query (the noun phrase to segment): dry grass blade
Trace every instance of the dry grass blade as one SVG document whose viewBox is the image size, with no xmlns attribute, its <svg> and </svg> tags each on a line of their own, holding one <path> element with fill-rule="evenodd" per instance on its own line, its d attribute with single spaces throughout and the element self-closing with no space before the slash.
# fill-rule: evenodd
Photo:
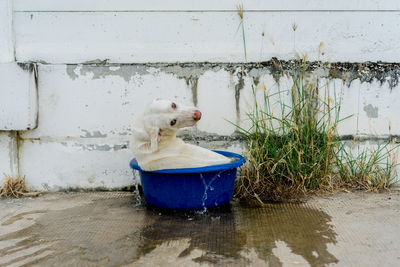
<svg viewBox="0 0 400 267">
<path fill-rule="evenodd" d="M 235 7 L 237 7 L 237 13 L 242 20 L 243 20 L 244 14 L 244 8 L 242 3 L 240 4 L 239 4 Z"/>
<path fill-rule="evenodd" d="M 35 197 L 40 195 L 40 192 L 29 192 L 29 190 L 26 185 L 25 180 L 25 176 L 23 176 L 17 175 L 16 179 L 13 179 L 13 177 L 9 175 L 5 175 L 4 181 L 0 189 L 0 197 L 9 197 L 18 198 L 22 196 L 31 196 Z"/>
<path fill-rule="evenodd" d="M 241 20 L 239 25 L 238 27 L 238 31 L 241 26 L 242 30 L 242 36 L 244 52 L 245 61 L 247 61 L 247 55 L 246 40 L 245 36 L 244 21 L 244 9 L 243 4 L 238 4 L 237 7 L 237 13 Z"/>
</svg>

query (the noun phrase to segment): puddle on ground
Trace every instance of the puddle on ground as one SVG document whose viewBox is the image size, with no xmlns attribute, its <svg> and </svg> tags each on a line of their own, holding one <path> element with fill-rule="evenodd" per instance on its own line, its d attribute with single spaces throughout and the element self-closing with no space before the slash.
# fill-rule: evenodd
<svg viewBox="0 0 400 267">
<path fill-rule="evenodd" d="M 337 262 L 336 258 L 328 252 L 327 247 L 328 243 L 336 244 L 336 236 L 330 224 L 330 217 L 325 212 L 311 208 L 304 204 L 271 204 L 261 208 L 236 203 L 210 210 L 205 214 L 199 216 L 176 212 L 167 212 L 159 216 L 156 210 L 146 212 L 146 217 L 152 218 L 153 223 L 145 226 L 140 232 L 142 242 L 138 248 L 139 255 L 148 253 L 162 244 L 169 241 L 183 239 L 189 239 L 189 245 L 180 253 L 179 257 L 187 256 L 196 249 L 203 251 L 202 255 L 192 260 L 201 263 L 241 263 L 245 264 L 251 263 L 251 259 L 245 255 L 254 250 L 258 258 L 273 266 L 279 266 L 283 264 L 273 251 L 277 248 L 277 242 L 284 242 L 291 252 L 302 257 L 310 266 L 322 266 Z"/>
<path fill-rule="evenodd" d="M 135 199 L 133 194 L 112 194 L 102 193 L 107 197 L 94 200 L 89 205 L 86 198 L 83 205 L 61 210 L 50 210 L 35 219 L 35 223 L 21 229 L 5 234 L 6 228 L 0 228 L 0 267 L 14 264 L 18 266 L 39 264 L 43 266 L 74 266 L 82 264 L 86 266 L 114 266 L 131 260 L 137 254 L 134 246 L 123 247 L 125 241 L 137 243 L 139 239 L 131 240 L 124 240 L 118 243 L 118 239 L 122 239 L 128 234 L 138 231 L 138 227 L 143 224 L 144 213 L 145 207 L 134 207 Z M 25 212 L 14 216 L 6 221 L 9 227 L 13 227 L 12 221 L 21 220 L 21 216 L 29 214 Z"/>
<path fill-rule="evenodd" d="M 45 211 L 30 226 L 4 235 L 0 234 L 0 266 L 40 264 L 42 266 L 62 265 L 111 266 L 128 264 L 137 265 L 144 262 L 158 264 L 154 259 L 158 258 L 160 264 L 176 261 L 189 260 L 194 264 L 241 265 L 251 264 L 256 260 L 272 266 L 281 266 L 283 262 L 279 250 L 285 249 L 299 257 L 311 266 L 324 266 L 338 261 L 328 250 L 328 244 L 336 244 L 336 235 L 330 223 L 331 218 L 326 213 L 303 204 L 272 204 L 259 208 L 235 202 L 229 205 L 211 209 L 203 215 L 193 212 L 178 212 L 147 208 L 143 206 L 135 207 L 135 197 L 131 194 L 120 194 L 115 197 L 109 193 L 108 197 L 95 200 L 91 203 L 62 210 Z M 5 226 L 12 226 L 13 222 L 29 215 L 20 213 L 7 220 Z"/>
</svg>

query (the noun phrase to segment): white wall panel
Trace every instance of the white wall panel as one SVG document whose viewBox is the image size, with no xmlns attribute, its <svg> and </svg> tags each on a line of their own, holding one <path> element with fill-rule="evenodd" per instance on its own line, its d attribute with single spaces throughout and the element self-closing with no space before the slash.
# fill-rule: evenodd
<svg viewBox="0 0 400 267">
<path fill-rule="evenodd" d="M 133 155 L 127 146 L 132 124 L 150 101 L 157 97 L 167 98 L 188 104 L 196 104 L 204 114 L 197 126 L 197 131 L 187 132 L 186 136 L 201 137 L 201 142 L 239 152 L 243 147 L 218 139 L 217 135 L 231 135 L 235 128 L 229 121 L 247 128 L 246 114 L 254 108 L 252 85 L 256 79 L 261 84 L 256 88 L 258 102 L 262 102 L 264 92 L 271 94 L 290 88 L 291 80 L 288 76 L 271 75 L 270 66 L 243 70 L 249 73 L 240 77 L 241 66 L 217 63 L 245 61 L 240 19 L 236 9 L 238 3 L 243 3 L 247 54 L 247 61 L 267 61 L 274 57 L 283 60 L 292 60 L 297 53 L 307 54 L 310 61 L 341 62 L 358 63 L 368 61 L 400 62 L 400 2 L 395 0 L 343 0 L 331 1 L 309 0 L 245 0 L 241 1 L 189 0 L 84 0 L 0 0 L 0 63 L 0 131 L 36 129 L 17 133 L 0 132 L 0 173 L 25 174 L 32 189 L 53 191 L 66 188 L 114 188 L 132 185 L 132 176 L 128 163 Z M 339 126 L 339 135 L 363 134 L 370 137 L 400 135 L 399 103 L 400 85 L 396 85 L 399 67 L 375 64 L 372 69 L 362 68 L 363 73 L 353 65 L 339 64 L 338 72 L 345 72 L 331 81 L 329 86 L 336 89 L 342 100 L 342 117 L 353 115 Z M 39 62 L 38 96 L 32 68 L 10 62 L 14 60 L 14 49 L 17 62 Z M 276 94 L 272 102 L 274 115 L 281 113 Z M 284 93 L 280 95 L 288 105 L 290 96 Z M 218 140 L 211 144 L 207 135 Z M 369 81 L 361 82 L 360 77 Z M 182 65 L 176 62 L 188 62 Z"/>
<path fill-rule="evenodd" d="M 39 105 L 40 122 L 37 129 L 22 133 L 23 138 L 41 138 L 55 140 L 62 138 L 113 138 L 129 135 L 132 123 L 152 100 L 158 97 L 170 99 L 192 105 L 196 102 L 203 114 L 203 118 L 198 124 L 198 129 L 205 132 L 226 135 L 232 134 L 235 129 L 231 122 L 246 126 L 246 113 L 251 112 L 254 105 L 252 91 L 253 80 L 248 76 L 243 76 L 243 84 L 238 95 L 236 89 L 239 83 L 237 74 L 238 70 L 227 70 L 223 68 L 207 69 L 200 66 L 196 69 L 173 69 L 164 66 L 126 65 L 114 66 L 60 65 L 39 65 L 39 72 Z M 398 99 L 400 95 L 399 85 L 391 89 L 388 84 L 375 81 L 371 83 L 363 82 L 357 79 L 351 82 L 349 86 L 339 79 L 328 82 L 331 91 L 336 90 L 338 97 L 342 97 L 341 117 L 354 116 L 341 124 L 339 133 L 343 135 L 354 134 L 379 135 L 400 134 L 400 122 L 396 112 L 400 108 Z M 272 113 L 280 115 L 277 90 L 287 91 L 291 85 L 291 79 L 286 77 L 280 78 L 280 88 L 269 72 L 259 73 L 261 86 L 257 89 L 258 100 L 262 103 L 263 91 L 276 95 L 271 99 Z M 198 80 L 195 88 L 181 75 L 196 75 Z M 286 104 L 290 102 L 287 92 L 280 95 Z M 389 133 L 389 123 L 391 128 Z"/>
<path fill-rule="evenodd" d="M 3 175 L 14 175 L 18 174 L 18 159 L 17 138 L 15 133 L 4 132 L 0 132 L 0 183 L 2 185 Z"/>
<path fill-rule="evenodd" d="M 20 148 L 20 172 L 26 175 L 29 185 L 38 190 L 58 190 L 62 188 L 94 188 L 101 187 L 112 188 L 130 185 L 132 181 L 128 163 L 133 154 L 127 146 L 130 136 L 130 127 L 135 118 L 142 112 L 146 104 L 156 97 L 170 98 L 190 104 L 196 101 L 203 114 L 197 129 L 210 133 L 230 135 L 235 129 L 227 120 L 246 126 L 243 117 L 252 110 L 254 102 L 251 85 L 253 81 L 250 76 L 243 76 L 243 86 L 240 90 L 239 111 L 236 107 L 236 90 L 239 83 L 238 72 L 241 68 L 225 69 L 221 67 L 208 68 L 178 67 L 135 65 L 104 66 L 72 65 L 39 65 L 40 124 L 37 129 L 21 133 Z M 365 134 L 371 136 L 386 136 L 390 134 L 400 134 L 400 122 L 396 112 L 400 108 L 396 100 L 399 96 L 399 86 L 390 89 L 387 83 L 381 84 L 377 82 L 368 83 L 355 80 L 348 87 L 340 78 L 331 82 L 330 88 L 335 88 L 338 94 L 342 94 L 342 117 L 354 114 L 352 118 L 345 121 L 339 127 L 339 134 Z M 272 75 L 265 71 L 257 74 L 261 84 L 257 90 L 259 102 L 265 90 L 271 94 L 278 92 L 278 86 Z M 288 77 L 280 77 L 280 90 L 287 90 L 292 83 Z M 198 80 L 196 88 L 184 78 L 184 74 Z M 282 98 L 289 104 L 289 95 L 283 94 Z M 275 114 L 279 114 L 279 108 L 274 110 Z M 238 110 L 241 118 L 236 118 Z M 0 146 L 7 144 L 1 141 Z M 226 141 L 220 145 L 226 146 Z M 229 147 L 228 150 L 237 148 Z"/>
<path fill-rule="evenodd" d="M 108 62 L 200 62 L 204 61 L 217 62 L 244 62 L 243 42 L 241 32 L 237 31 L 240 20 L 236 12 L 16 12 L 14 20 L 16 39 L 16 56 L 18 61 L 44 61 L 50 63 L 78 63 L 96 60 L 108 60 Z M 394 12 L 276 12 L 272 13 L 252 12 L 245 15 L 245 27 L 248 61 L 264 61 L 276 57 L 280 59 L 293 59 L 296 52 L 308 55 L 309 60 L 321 60 L 331 62 L 340 61 L 349 62 L 380 61 L 395 62 L 400 60 L 400 11 Z M 296 32 L 292 28 L 294 22 L 297 26 Z"/>
<path fill-rule="evenodd" d="M 90 188 L 117 188 L 132 185 L 133 181 L 132 171 L 130 169 L 129 164 L 132 154 L 129 149 L 121 149 L 121 143 L 113 143 L 108 139 L 107 143 L 97 142 L 92 140 L 91 143 L 75 141 L 55 142 L 44 142 L 40 141 L 24 142 L 21 148 L 20 170 L 27 178 L 27 182 L 29 187 L 35 190 L 56 191 L 63 189 Z"/>
<path fill-rule="evenodd" d="M 87 139 L 63 141 L 64 142 L 52 142 L 34 140 L 25 142 L 21 145 L 20 172 L 24 174 L 29 187 L 33 190 L 48 191 L 56 191 L 68 189 L 78 189 L 82 188 L 91 189 L 115 189 L 133 185 L 133 173 L 130 168 L 129 163 L 133 156 L 132 152 L 127 148 L 127 141 L 122 138 L 117 140 L 112 140 L 105 138 L 101 140 Z M 242 147 L 232 143 L 226 150 L 241 153 Z"/>
<path fill-rule="evenodd" d="M 229 135 L 233 133 L 236 127 L 229 122 L 237 123 L 237 119 L 235 105 L 235 82 L 233 81 L 235 78 L 232 74 L 224 70 L 216 71 L 207 71 L 199 78 L 198 85 L 198 106 L 203 114 L 202 118 L 198 123 L 198 129 L 206 132 L 219 134 L 222 135 Z"/>
<path fill-rule="evenodd" d="M 385 86 L 381 86 L 379 82 L 365 83 L 361 83 L 357 80 L 354 80 L 350 88 L 344 86 L 343 88 L 342 113 L 349 115 L 354 114 L 353 117 L 343 122 L 341 126 L 340 134 L 353 134 L 357 133 L 363 135 L 381 136 L 394 134 L 395 135 L 400 135 L 400 118 L 397 112 L 400 108 L 400 87 L 398 86 L 392 89 Z"/>
<path fill-rule="evenodd" d="M 166 98 L 193 105 L 191 92 L 184 79 L 179 79 L 172 74 L 161 72 L 151 68 L 142 67 L 139 71 L 135 66 L 126 65 L 117 67 L 103 66 L 81 66 L 75 65 L 71 66 L 59 65 L 39 65 L 39 72 L 39 100 L 40 104 L 39 108 L 40 122 L 37 129 L 22 134 L 25 138 L 48 137 L 54 138 L 63 137 L 107 137 L 126 135 L 130 130 L 131 125 L 138 116 L 151 101 L 156 98 Z"/>
<path fill-rule="evenodd" d="M 35 77 L 33 65 L 12 63 L 2 63 L 0 66 L 0 130 L 22 130 L 33 129 L 37 123 L 37 93 L 35 81 Z"/>
<path fill-rule="evenodd" d="M 15 0 L 15 11 L 111 11 L 169 11 L 173 10 L 186 11 L 235 11 L 237 4 L 242 3 L 245 10 L 260 10 L 271 11 L 294 10 L 366 10 L 400 10 L 400 3 L 395 0 L 355 0 L 351 1 L 345 0 L 330 1 L 310 0 L 245 0 L 241 1 L 225 0 L 205 0 L 201 1 L 195 0 L 171 0 L 167 1 L 161 0 L 87 0 L 83 1 L 79 0 L 72 0 L 68 1 L 58 0 Z"/>
<path fill-rule="evenodd" d="M 13 36 L 12 25 L 12 0 L 0 0 L 0 62 L 10 62 L 14 60 Z"/>
</svg>

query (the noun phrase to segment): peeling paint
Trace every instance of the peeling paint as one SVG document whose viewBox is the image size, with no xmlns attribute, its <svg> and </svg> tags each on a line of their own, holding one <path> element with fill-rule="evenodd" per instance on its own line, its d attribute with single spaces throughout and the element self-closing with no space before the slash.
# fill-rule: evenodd
<svg viewBox="0 0 400 267">
<path fill-rule="evenodd" d="M 211 70 L 215 71 L 216 72 L 222 68 L 219 66 L 209 66 L 208 64 L 186 63 L 184 64 L 162 64 L 159 66 L 152 66 L 155 67 L 160 68 L 163 72 L 175 75 L 176 76 L 181 79 L 188 79 L 191 77 L 196 77 L 198 78 L 203 75 L 206 71 Z"/>
<path fill-rule="evenodd" d="M 378 118 L 378 107 L 375 107 L 370 104 L 369 104 L 365 106 L 364 106 L 363 110 L 364 110 L 369 118 Z"/>
<path fill-rule="evenodd" d="M 99 59 L 95 59 L 93 60 L 89 60 L 82 63 L 85 64 L 95 64 L 97 65 L 101 64 L 103 65 L 108 63 L 109 59 L 103 59 L 105 60 Z"/>
<path fill-rule="evenodd" d="M 122 78 L 128 83 L 135 75 L 144 75 L 149 73 L 145 65 L 118 65 L 117 67 L 114 65 L 67 65 L 66 71 L 69 77 L 73 80 L 77 79 L 80 75 L 83 76 L 87 76 L 91 75 L 93 80 L 97 79 L 101 79 L 110 76 L 118 76 Z"/>
<path fill-rule="evenodd" d="M 115 145 L 113 146 L 113 150 L 115 151 L 128 149 L 128 144 L 126 143 L 127 144 Z"/>
<path fill-rule="evenodd" d="M 198 102 L 198 83 L 199 77 L 203 75 L 207 70 L 210 70 L 207 68 L 202 68 L 200 67 L 196 64 L 190 64 L 186 65 L 168 65 L 162 66 L 161 71 L 175 76 L 179 79 L 183 79 L 185 80 L 188 87 L 191 91 L 192 95 L 192 98 L 194 106 L 197 106 Z M 218 70 L 213 70 L 216 71 Z"/>
<path fill-rule="evenodd" d="M 75 143 L 74 146 L 79 147 L 83 150 L 92 151 L 116 151 L 128 149 L 128 143 L 122 144 L 111 145 L 105 144 L 100 145 L 96 144 L 89 144 Z"/>
<path fill-rule="evenodd" d="M 103 134 L 99 131 L 93 131 L 93 133 L 90 132 L 86 130 L 82 129 L 81 131 L 85 132 L 85 135 L 82 135 L 79 137 L 84 138 L 103 138 L 107 137 L 107 134 Z"/>
<path fill-rule="evenodd" d="M 78 77 L 79 79 L 79 75 L 74 71 L 78 68 L 78 65 L 73 65 L 69 64 L 67 65 L 66 66 L 66 71 L 68 76 L 73 80 L 77 79 Z"/>
<path fill-rule="evenodd" d="M 350 86 L 352 81 L 358 79 L 362 82 L 371 83 L 375 80 L 382 84 L 387 82 L 391 90 L 399 84 L 400 70 L 400 63 L 380 63 L 366 62 L 364 63 L 333 63 L 329 65 L 329 77 L 334 78 L 340 78 L 345 82 L 348 87 Z"/>
<path fill-rule="evenodd" d="M 238 142 L 244 144 L 246 138 L 242 134 L 237 131 L 230 135 L 220 135 L 206 132 L 195 129 L 190 130 L 188 129 L 184 129 L 178 132 L 177 136 L 187 142 L 195 143 L 206 142 L 217 142 L 224 147 L 234 142 Z M 365 142 L 369 141 L 380 142 L 393 142 L 400 143 L 400 136 L 396 135 L 385 135 L 380 136 L 370 135 L 341 135 L 339 140 L 346 141 L 352 141 L 356 140 L 359 142 Z"/>
<path fill-rule="evenodd" d="M 230 151 L 240 153 L 244 150 L 245 144 L 243 135 L 236 132 L 231 135 L 222 135 L 214 134 L 198 130 L 199 129 L 184 129 L 179 132 L 177 136 L 185 141 L 185 142 L 200 146 L 209 149 L 221 149 Z M 231 150 L 235 147 L 235 151 Z"/>
<path fill-rule="evenodd" d="M 108 151 L 112 150 L 112 147 L 106 144 L 107 145 L 89 145 L 83 146 L 89 149 L 87 150 L 91 150 L 91 148 L 93 148 L 92 150 L 104 151 Z"/>
<path fill-rule="evenodd" d="M 180 79 L 185 79 L 189 86 L 189 81 L 200 77 L 207 71 L 212 71 L 216 72 L 222 69 L 232 73 L 236 72 L 238 68 L 242 69 L 242 75 L 251 77 L 256 85 L 261 75 L 265 73 L 271 74 L 277 83 L 282 76 L 291 76 L 298 62 L 295 60 L 283 61 L 273 57 L 270 61 L 242 63 L 179 63 L 175 64 L 165 63 L 131 64 L 109 64 L 103 60 L 96 60 L 74 65 L 68 64 L 66 71 L 69 77 L 74 80 L 80 75 L 84 76 L 88 75 L 92 75 L 92 79 L 99 79 L 111 75 L 122 77 L 125 81 L 129 82 L 133 76 L 138 75 L 152 74 L 154 70 L 174 75 Z M 316 61 L 306 63 L 306 70 L 322 78 L 333 78 L 342 79 L 347 86 L 351 86 L 352 81 L 359 79 L 361 83 L 365 82 L 370 83 L 376 80 L 382 84 L 387 82 L 391 89 L 398 85 L 400 76 L 400 63 L 365 62 L 361 63 L 350 63 L 342 62 L 328 63 Z"/>
<path fill-rule="evenodd" d="M 237 132 L 235 132 L 231 135 L 221 135 L 210 133 L 196 129 L 183 129 L 178 132 L 177 137 L 181 138 L 186 141 L 224 141 L 228 142 L 235 141 L 244 141 L 244 139 L 243 135 L 242 135 Z"/>
</svg>

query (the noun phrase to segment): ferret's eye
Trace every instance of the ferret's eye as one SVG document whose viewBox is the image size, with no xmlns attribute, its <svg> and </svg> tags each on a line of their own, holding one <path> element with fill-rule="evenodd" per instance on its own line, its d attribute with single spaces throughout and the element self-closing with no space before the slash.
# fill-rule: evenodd
<svg viewBox="0 0 400 267">
<path fill-rule="evenodd" d="M 175 109 L 177 108 L 177 105 L 174 103 L 172 103 L 171 106 L 174 110 Z"/>
<path fill-rule="evenodd" d="M 177 120 L 176 119 L 172 119 L 174 120 L 171 120 L 170 124 L 171 126 L 175 125 Z"/>
</svg>

